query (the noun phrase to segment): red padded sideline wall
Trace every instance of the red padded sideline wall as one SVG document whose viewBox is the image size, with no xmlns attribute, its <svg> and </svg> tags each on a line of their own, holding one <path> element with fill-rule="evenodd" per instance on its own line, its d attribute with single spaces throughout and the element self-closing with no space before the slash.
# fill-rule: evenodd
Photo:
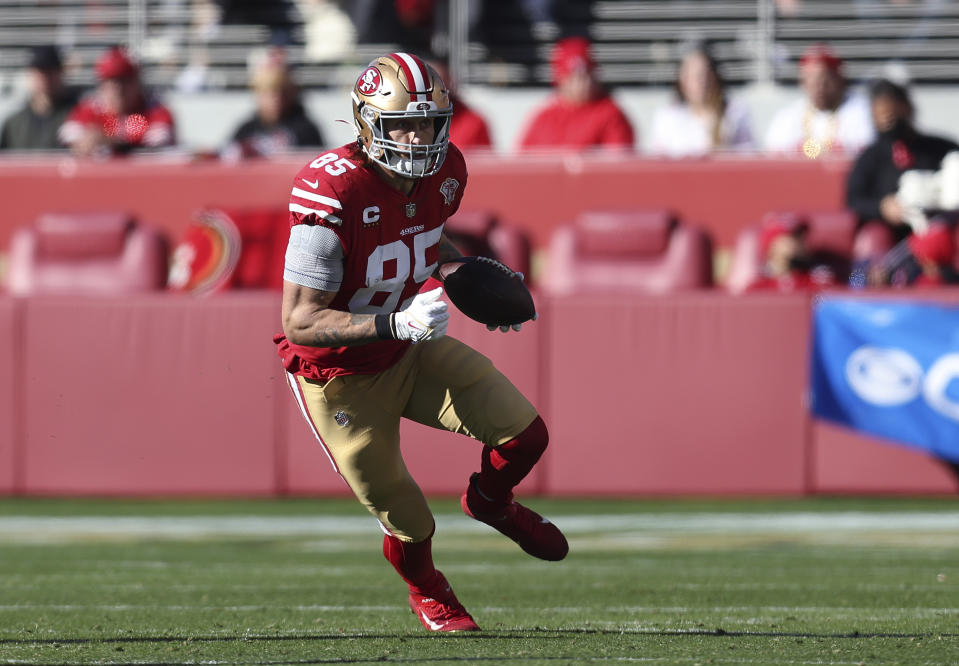
<svg viewBox="0 0 959 666">
<path fill-rule="evenodd" d="M 842 206 L 847 160 L 786 160 L 752 156 L 681 160 L 653 160 L 622 156 L 503 156 L 475 154 L 468 157 L 470 176 L 463 203 L 463 210 L 489 210 L 529 231 L 535 246 L 545 247 L 554 228 L 571 220 L 583 209 L 632 206 L 670 208 L 688 222 L 708 228 L 718 245 L 730 246 L 741 227 L 754 223 L 768 210 L 833 208 Z M 32 222 L 42 211 L 123 209 L 177 237 L 198 207 L 214 206 L 232 208 L 286 208 L 293 176 L 313 155 L 299 154 L 268 161 L 255 160 L 235 165 L 191 161 L 180 157 L 136 157 L 102 163 L 65 158 L 0 158 L 0 198 L 5 204 L 0 221 L 0 248 L 7 248 L 12 228 Z"/>
<path fill-rule="evenodd" d="M 22 352 L 17 343 L 17 301 L 9 298 L 0 298 L 0 494 L 8 494 L 17 490 L 19 463 L 17 445 L 18 423 L 19 414 L 17 399 L 20 377 L 20 361 Z"/>
<path fill-rule="evenodd" d="M 467 437 L 433 429 L 404 419 L 401 424 L 401 440 L 404 457 L 408 468 L 425 493 L 457 495 L 463 491 L 470 473 L 478 470 L 481 444 Z M 528 325 L 518 333 L 491 332 L 457 312 L 453 312 L 448 333 L 484 354 L 542 411 L 543 402 L 540 390 L 538 324 Z M 322 448 L 310 430 L 289 391 L 281 396 L 286 442 L 286 490 L 294 494 L 315 493 L 345 494 L 349 492 L 345 483 L 334 471 Z M 545 481 L 542 464 L 524 481 L 521 490 L 527 492 L 543 492 Z"/>
<path fill-rule="evenodd" d="M 294 175 L 309 157 L 304 155 L 281 161 L 254 160 L 238 165 L 230 166 L 215 162 L 193 162 L 181 157 L 142 156 L 99 162 L 69 158 L 0 159 L 0 199 L 6 203 L 0 221 L 0 249 L 7 249 L 13 228 L 32 223 L 42 212 L 116 210 L 131 213 L 139 219 L 165 231 L 174 239 L 186 228 L 196 210 L 210 206 L 218 206 L 236 209 L 269 207 L 286 208 Z"/>
<path fill-rule="evenodd" d="M 849 166 L 846 160 L 771 159 L 760 156 L 723 157 L 687 160 L 643 159 L 602 156 L 558 155 L 505 159 L 495 156 L 473 157 L 469 163 L 470 181 L 463 202 L 464 209 L 491 208 L 530 232 L 535 246 L 544 247 L 556 226 L 572 220 L 581 210 L 623 207 L 665 208 L 675 212 L 685 221 L 707 229 L 718 246 L 731 246 L 742 227 L 755 223 L 769 210 L 801 210 L 832 209 L 844 206 L 845 176 Z"/>
<path fill-rule="evenodd" d="M 806 488 L 806 412 L 803 404 L 809 330 L 808 297 L 803 295 L 738 297 L 710 293 L 673 295 L 669 299 L 577 296 L 550 302 L 549 376 L 554 455 L 547 469 L 549 490 L 565 494 L 719 494 L 728 493 L 801 494 Z"/>
<path fill-rule="evenodd" d="M 959 491 L 959 482 L 944 463 L 915 448 L 865 436 L 826 422 L 814 421 L 812 425 L 812 438 L 813 492 L 830 494 L 841 493 L 928 493 L 954 494 Z"/>
<path fill-rule="evenodd" d="M 271 494 L 275 488 L 273 392 L 276 378 L 270 338 L 278 315 L 278 296 L 271 294 L 226 295 L 208 299 L 154 295 L 128 299 L 33 298 L 25 303 L 25 382 L 26 492 L 35 494 L 54 493 L 107 495 L 226 494 Z"/>
</svg>

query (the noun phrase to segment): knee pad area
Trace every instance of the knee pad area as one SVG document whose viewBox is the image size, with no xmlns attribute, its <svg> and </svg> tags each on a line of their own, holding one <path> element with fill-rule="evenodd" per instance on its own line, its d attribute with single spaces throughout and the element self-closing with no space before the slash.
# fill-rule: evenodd
<svg viewBox="0 0 959 666">
<path fill-rule="evenodd" d="M 518 436 L 498 447 L 491 447 L 490 456 L 490 461 L 494 468 L 502 469 L 509 464 L 526 465 L 531 466 L 536 463 L 545 451 L 548 445 L 549 439 L 548 431 L 542 418 L 538 415 L 535 420 Z"/>
</svg>

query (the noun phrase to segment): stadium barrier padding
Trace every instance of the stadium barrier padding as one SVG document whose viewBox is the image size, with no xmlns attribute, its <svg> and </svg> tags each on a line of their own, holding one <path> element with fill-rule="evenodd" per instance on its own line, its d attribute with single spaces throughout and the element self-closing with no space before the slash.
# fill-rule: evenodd
<svg viewBox="0 0 959 666">
<path fill-rule="evenodd" d="M 733 157 L 692 160 L 653 160 L 611 155 L 589 156 L 563 155 L 502 157 L 476 154 L 469 159 L 469 181 L 462 206 L 464 210 L 488 210 L 528 231 L 535 248 L 545 247 L 553 230 L 584 210 L 600 208 L 665 208 L 676 212 L 683 221 L 710 231 L 717 245 L 729 247 L 743 226 L 757 222 L 766 211 L 835 209 L 842 206 L 847 160 L 788 160 L 757 157 Z M 299 154 L 268 161 L 255 160 L 234 165 L 206 161 L 192 162 L 180 157 L 120 159 L 108 162 L 80 161 L 70 158 L 0 158 L 0 198 L 5 204 L 0 220 L 0 247 L 7 248 L 13 228 L 31 223 L 41 213 L 51 211 L 119 210 L 131 213 L 141 221 L 162 228 L 173 240 L 179 237 L 197 209 L 213 206 L 231 208 L 286 208 L 294 175 L 313 155 Z"/>
<path fill-rule="evenodd" d="M 18 302 L 11 299 L 0 299 L 0 369 L 0 438 L 0 493 L 7 494 L 20 490 L 16 485 L 21 441 L 19 424 L 20 405 L 19 400 L 22 386 L 20 346 L 18 332 L 18 325 L 21 319 L 17 315 Z"/>
<path fill-rule="evenodd" d="M 551 448 L 523 491 L 555 495 L 611 494 L 804 494 L 822 492 L 954 492 L 959 488 L 940 463 L 904 447 L 878 444 L 811 421 L 805 409 L 811 302 L 805 295 L 759 295 L 743 297 L 703 292 L 670 296 L 536 298 L 541 318 L 518 334 L 492 332 L 456 314 L 450 332 L 485 353 L 538 405 L 551 429 Z M 279 329 L 279 298 L 275 292 L 246 292 L 204 299 L 158 294 L 122 299 L 0 298 L 0 354 L 21 371 L 4 373 L 0 452 L 0 492 L 29 494 L 182 495 L 343 494 L 347 491 L 297 410 L 270 338 Z M 462 437 L 406 423 L 402 430 L 407 465 L 428 494 L 458 494 L 478 461 L 480 445 Z"/>
<path fill-rule="evenodd" d="M 206 300 L 160 294 L 126 299 L 33 298 L 25 301 L 23 348 L 17 351 L 26 359 L 23 390 L 25 445 L 23 487 L 27 493 L 121 495 L 231 494 L 266 495 L 276 492 L 277 478 L 273 406 L 279 378 L 270 340 L 280 314 L 276 295 L 231 294 Z"/>
<path fill-rule="evenodd" d="M 862 493 L 944 493 L 955 494 L 959 489 L 956 478 L 943 463 L 919 451 L 858 434 L 853 431 L 823 422 L 813 421 L 811 434 L 814 482 L 813 487 L 816 492 L 829 494 Z"/>
<path fill-rule="evenodd" d="M 799 494 L 805 491 L 805 412 L 802 402 L 809 326 L 808 299 L 803 295 L 739 298 L 707 293 L 689 293 L 657 299 L 570 297 L 554 303 L 551 311 L 548 372 L 552 425 L 558 450 L 549 469 L 551 487 L 578 494 L 619 492 L 632 488 L 654 493 L 752 493 Z M 603 473 L 582 473 L 593 466 Z"/>
</svg>

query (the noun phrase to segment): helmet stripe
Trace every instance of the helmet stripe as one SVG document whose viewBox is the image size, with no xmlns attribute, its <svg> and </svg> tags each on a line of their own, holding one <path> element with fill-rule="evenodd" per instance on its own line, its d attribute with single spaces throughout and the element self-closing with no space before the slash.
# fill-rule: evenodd
<svg viewBox="0 0 959 666">
<path fill-rule="evenodd" d="M 407 53 L 394 53 L 390 56 L 398 63 L 405 73 L 408 84 L 411 85 L 410 92 L 410 101 L 428 101 L 432 100 L 432 95 L 429 91 L 429 77 L 427 69 L 420 59 Z"/>
</svg>

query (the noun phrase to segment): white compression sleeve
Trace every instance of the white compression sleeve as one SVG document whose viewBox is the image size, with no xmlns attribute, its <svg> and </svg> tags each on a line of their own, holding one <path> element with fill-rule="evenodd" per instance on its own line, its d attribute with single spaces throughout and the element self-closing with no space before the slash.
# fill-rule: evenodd
<svg viewBox="0 0 959 666">
<path fill-rule="evenodd" d="M 322 291 L 339 291 L 343 277 L 343 248 L 335 232 L 325 226 L 297 224 L 291 228 L 290 237 L 285 256 L 284 279 L 297 284 Z"/>
</svg>

